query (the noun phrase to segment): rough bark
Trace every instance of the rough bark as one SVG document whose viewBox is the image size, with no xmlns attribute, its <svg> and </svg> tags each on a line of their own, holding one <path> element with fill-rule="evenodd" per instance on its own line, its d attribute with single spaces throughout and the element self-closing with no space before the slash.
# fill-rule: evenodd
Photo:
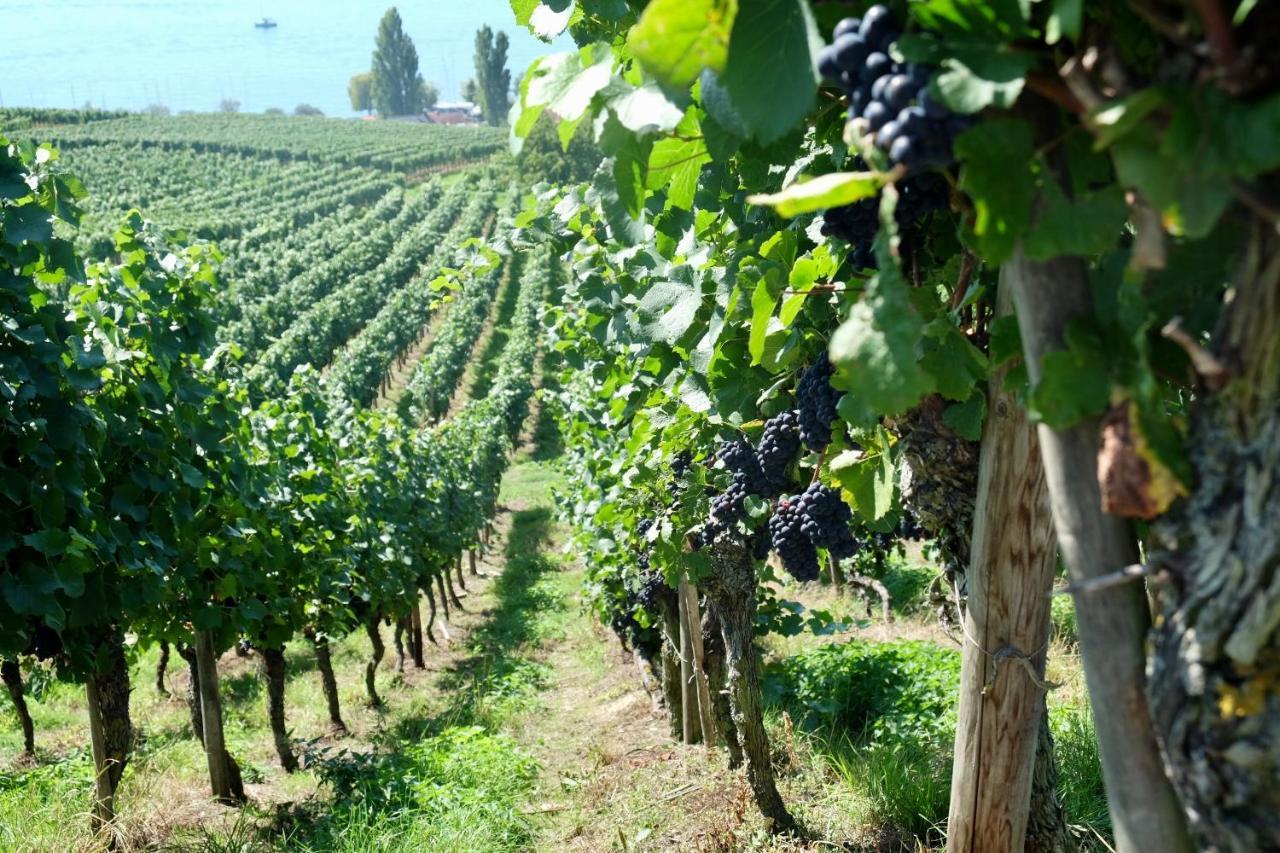
<svg viewBox="0 0 1280 853">
<path fill-rule="evenodd" d="M 461 551 L 454 562 L 454 568 L 458 585 L 465 593 L 466 589 L 463 568 L 463 557 Z"/>
<path fill-rule="evenodd" d="M 670 715 L 669 722 L 673 739 L 679 741 L 683 739 L 683 723 L 682 719 L 683 697 L 679 648 L 679 615 L 678 602 L 673 590 L 664 586 L 658 598 L 659 608 L 661 612 L 663 641 L 661 652 L 663 689 L 667 708 Z"/>
<path fill-rule="evenodd" d="M 399 674 L 404 672 L 405 658 L 405 653 L 404 636 L 408 627 L 408 616 L 403 616 L 396 619 L 394 624 L 393 637 L 393 646 L 395 650 L 396 660 L 396 670 Z"/>
<path fill-rule="evenodd" d="M 170 658 L 170 647 L 167 641 L 160 641 L 160 653 L 156 668 L 155 685 L 157 693 L 167 698 L 170 694 L 165 684 L 165 678 Z"/>
<path fill-rule="evenodd" d="M 792 831 L 796 825 L 777 791 L 772 768 L 769 743 L 763 720 L 760 669 L 754 645 L 754 608 L 757 583 L 754 564 L 748 546 L 730 535 L 723 535 L 711 545 L 710 553 L 713 570 L 704 587 L 711 607 L 715 609 L 724 643 L 730 703 L 745 761 L 746 775 L 757 805 L 774 832 Z"/>
<path fill-rule="evenodd" d="M 12 700 L 18 717 L 23 735 L 23 753 L 29 756 L 34 755 L 34 725 L 25 698 L 25 693 L 19 665 L 17 661 L 7 659 L 0 662 L 0 674 Z"/>
<path fill-rule="evenodd" d="M 1252 232 L 1229 302 L 1212 339 L 1211 353 L 1230 374 L 1196 396 L 1188 445 L 1196 476 L 1194 493 L 1158 526 L 1162 548 L 1150 555 L 1160 616 L 1153 637 L 1148 693 L 1170 774 L 1188 812 L 1198 844 L 1207 850 L 1239 852 L 1280 849 L 1280 239 L 1272 227 L 1257 223 Z"/>
<path fill-rule="evenodd" d="M 428 602 L 429 612 L 428 619 L 424 627 L 425 638 L 436 646 L 439 642 L 435 639 L 432 629 L 435 623 L 437 616 L 437 610 L 433 591 L 430 578 L 428 578 L 425 583 L 421 585 L 421 589 L 425 594 Z"/>
<path fill-rule="evenodd" d="M 716 727 L 729 753 L 729 767 L 734 770 L 743 763 L 743 755 L 736 728 L 733 721 L 726 680 L 724 644 L 720 626 L 713 607 L 708 607 L 703 614 L 702 627 L 704 650 L 704 662 L 715 720 Z"/>
<path fill-rule="evenodd" d="M 268 713 L 274 744 L 283 769 L 288 773 L 294 773 L 298 768 L 298 761 L 293 751 L 286 725 L 285 712 L 286 661 L 282 648 L 262 648 L 261 655 L 263 672 L 267 687 Z"/>
<path fill-rule="evenodd" d="M 187 664 L 189 678 L 185 696 L 185 700 L 188 708 L 192 731 L 196 739 L 203 745 L 204 740 L 202 715 L 199 688 L 198 666 L 194 646 L 182 644 L 177 646 L 178 652 Z"/>
<path fill-rule="evenodd" d="M 1150 618 L 1142 588 L 1137 583 L 1109 587 L 1075 597 L 1081 656 L 1094 713 L 1104 776 L 1118 853 L 1158 850 L 1178 853 L 1192 849 L 1184 814 L 1163 769 L 1144 687 L 1145 675 L 1145 640 Z M 1099 422 L 1090 419 L 1060 432 L 1041 424 L 1038 433 L 1057 538 L 1073 584 L 1112 574 L 1137 561 L 1136 541 L 1124 521 L 1102 513 L 1096 461 Z M 1012 289 L 1029 377 L 1033 383 L 1040 381 L 1042 359 L 1047 353 L 1065 348 L 1065 328 L 1074 320 L 1092 313 L 1092 305 L 1082 262 L 1071 257 L 1033 263 L 1018 248 L 1001 280 Z"/>
<path fill-rule="evenodd" d="M 474 576 L 478 576 L 479 574 L 477 566 L 477 556 L 475 548 L 470 548 L 468 552 L 469 572 Z"/>
<path fill-rule="evenodd" d="M 317 667 L 321 677 L 323 691 L 326 701 L 330 724 L 335 733 L 345 734 L 348 730 L 346 725 L 341 716 L 339 694 L 328 641 L 313 636 L 312 641 L 315 652 Z"/>
<path fill-rule="evenodd" d="M 961 680 L 947 836 L 948 853 L 981 853 L 992 850 L 1019 850 L 1025 847 L 1039 732 L 1045 717 L 1045 693 L 1018 657 L 1026 659 L 1036 679 L 1043 680 L 1049 630 L 1049 598 L 1056 566 L 1056 545 L 1046 483 L 1034 426 L 1013 392 L 1002 389 L 1003 373 L 991 376 L 986 423 L 983 430 L 966 576 L 968 595 L 964 610 Z M 1010 313 L 1010 288 L 1002 283 L 996 314 Z M 1036 815 L 1037 828 L 1047 825 L 1062 814 Z"/>
<path fill-rule="evenodd" d="M 1032 794 L 1023 849 L 1025 853 L 1066 853 L 1069 848 L 1069 838 L 1063 807 L 1058 795 L 1058 774 L 1054 754 L 1054 745 L 1047 714 L 1042 713 L 1039 720 L 1036 757 L 1032 787 Z"/>
<path fill-rule="evenodd" d="M 370 705 L 379 707 L 382 703 L 376 689 L 376 672 L 385 652 L 385 647 L 381 638 L 378 618 L 375 614 L 366 621 L 365 628 L 371 643 L 371 656 L 365 671 L 365 681 L 367 696 Z"/>
<path fill-rule="evenodd" d="M 124 652 L 123 635 L 114 629 L 99 647 L 99 669 L 86 680 L 86 697 L 89 715 L 91 742 L 95 773 L 95 795 L 91 818 L 91 826 L 95 834 L 107 830 L 115 817 L 115 796 L 131 750 L 133 734 L 129 710 L 129 674 Z M 113 837 L 109 842 L 114 849 Z"/>
<path fill-rule="evenodd" d="M 435 580 L 444 617 L 446 623 L 451 621 L 450 598 L 446 590 L 445 576 L 448 570 L 446 565 L 435 575 Z M 445 630 L 446 638 L 448 637 L 447 627 Z"/>
<path fill-rule="evenodd" d="M 243 803 L 246 799 L 240 779 L 239 769 L 225 745 L 218 675 L 216 666 L 217 658 L 211 633 L 206 631 L 196 632 L 195 653 L 198 673 L 204 747 L 206 754 L 213 796 L 221 802 L 231 805 Z"/>
<path fill-rule="evenodd" d="M 419 669 L 425 669 L 425 664 L 423 641 L 423 635 L 420 606 L 420 602 L 415 594 L 412 609 L 410 613 L 410 647 L 414 666 Z"/>
</svg>

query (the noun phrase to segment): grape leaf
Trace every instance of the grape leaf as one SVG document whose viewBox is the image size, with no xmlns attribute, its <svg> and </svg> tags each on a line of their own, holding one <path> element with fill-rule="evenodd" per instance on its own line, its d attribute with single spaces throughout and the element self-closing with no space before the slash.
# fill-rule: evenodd
<svg viewBox="0 0 1280 853">
<path fill-rule="evenodd" d="M 755 138 L 766 144 L 777 139 L 793 127 L 812 108 L 819 81 L 813 58 L 822 44 L 806 0 L 742 0 L 733 25 L 722 81 L 737 111 Z"/>
</svg>

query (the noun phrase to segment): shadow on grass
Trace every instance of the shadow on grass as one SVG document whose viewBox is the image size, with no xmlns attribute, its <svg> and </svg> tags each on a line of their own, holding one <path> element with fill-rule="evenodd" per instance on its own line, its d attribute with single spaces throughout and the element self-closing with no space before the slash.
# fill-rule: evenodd
<svg viewBox="0 0 1280 853">
<path fill-rule="evenodd" d="M 545 681 L 546 669 L 531 656 L 543 635 L 541 614 L 560 607 L 561 597 L 542 580 L 559 567 L 543 553 L 549 543 L 553 520 L 550 508 L 537 506 L 515 512 L 505 552 L 506 567 L 488 589 L 495 602 L 465 639 L 467 655 L 442 673 L 438 685 L 450 701 L 444 710 L 421 709 L 397 720 L 376 735 L 374 751 L 318 751 L 307 756 L 307 762 L 334 794 L 331 801 L 281 807 L 264 828 L 263 841 L 303 850 L 421 849 L 423 844 L 439 849 L 523 849 L 529 841 L 527 821 L 515 807 L 536 771 L 510 740 L 493 733 L 504 715 L 528 700 Z"/>
</svg>

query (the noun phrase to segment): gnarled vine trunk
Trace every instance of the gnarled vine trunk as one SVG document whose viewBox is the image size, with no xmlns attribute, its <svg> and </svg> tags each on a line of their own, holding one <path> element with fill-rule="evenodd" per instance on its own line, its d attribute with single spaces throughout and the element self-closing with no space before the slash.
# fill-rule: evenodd
<svg viewBox="0 0 1280 853">
<path fill-rule="evenodd" d="M 683 696 L 679 642 L 680 635 L 678 601 L 675 591 L 664 585 L 658 595 L 658 603 L 662 621 L 661 629 L 662 633 L 661 658 L 662 683 L 672 737 L 678 741 L 683 741 Z"/>
<path fill-rule="evenodd" d="M 29 756 L 34 754 L 34 725 L 25 698 L 25 693 L 19 665 L 16 660 L 7 659 L 0 662 L 0 674 L 12 700 L 18 717 L 23 735 L 23 753 Z"/>
<path fill-rule="evenodd" d="M 369 704 L 376 707 L 383 703 L 376 690 L 376 675 L 377 669 L 385 653 L 385 648 L 380 633 L 379 618 L 375 613 L 365 623 L 366 631 L 371 643 L 371 657 L 366 666 L 365 675 L 366 692 Z"/>
<path fill-rule="evenodd" d="M 283 769 L 290 774 L 298 770 L 298 760 L 292 750 L 285 719 L 286 660 L 282 648 L 263 648 L 260 653 L 263 664 L 263 672 L 267 688 L 269 722 L 275 747 Z"/>
<path fill-rule="evenodd" d="M 757 582 L 754 563 L 748 545 L 730 536 L 721 536 L 710 547 L 712 574 L 704 581 L 704 590 L 720 624 L 724 646 L 731 711 L 745 761 L 746 775 L 758 808 L 769 821 L 774 832 L 786 832 L 795 828 L 795 821 L 787 810 L 776 787 L 771 760 L 769 743 L 763 720 L 760 669 L 754 645 L 754 613 Z"/>
<path fill-rule="evenodd" d="M 310 637 L 315 653 L 317 669 L 321 677 L 322 689 L 326 702 L 331 729 L 338 734 L 345 734 L 348 730 L 341 716 L 340 699 L 328 641 L 317 636 L 313 633 Z"/>
<path fill-rule="evenodd" d="M 1196 838 L 1205 849 L 1235 853 L 1280 849 L 1280 239 L 1272 226 L 1256 223 L 1231 299 L 1212 341 L 1213 354 L 1231 374 L 1221 388 L 1204 388 L 1193 408 L 1189 449 L 1197 478 L 1193 494 L 1158 526 L 1165 549 L 1151 554 L 1160 618 L 1154 631 L 1147 690 L 1169 773 L 1187 809 Z"/>
<path fill-rule="evenodd" d="M 181 644 L 176 647 L 179 654 L 187 664 L 189 677 L 185 698 L 189 713 L 193 735 L 203 745 L 204 740 L 202 712 L 200 699 L 198 666 L 194 646 Z"/>
<path fill-rule="evenodd" d="M 743 755 L 736 728 L 733 721 L 726 680 L 724 643 L 720 625 L 713 608 L 708 607 L 703 614 L 702 627 L 704 650 L 704 665 L 714 713 L 715 725 L 729 753 L 729 767 L 734 770 L 743 763 Z"/>
<path fill-rule="evenodd" d="M 170 658 L 170 647 L 167 641 L 162 640 L 159 645 L 160 654 L 157 663 L 155 681 L 156 692 L 160 695 L 167 698 L 170 694 L 165 684 L 165 678 Z"/>
<path fill-rule="evenodd" d="M 95 795 L 90 824 L 95 834 L 107 829 L 115 817 L 115 797 L 132 745 L 133 732 L 129 711 L 130 684 L 121 631 L 114 630 L 99 644 L 98 655 L 101 668 L 86 680 L 86 697 L 89 715 L 91 742 L 95 772 Z M 114 848 L 114 837 L 110 843 Z"/>
</svg>

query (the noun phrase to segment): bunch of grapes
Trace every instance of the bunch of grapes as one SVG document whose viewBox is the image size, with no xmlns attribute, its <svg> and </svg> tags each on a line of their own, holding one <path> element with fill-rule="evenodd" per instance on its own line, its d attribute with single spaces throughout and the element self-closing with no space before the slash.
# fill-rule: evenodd
<svg viewBox="0 0 1280 853">
<path fill-rule="evenodd" d="M 742 480 L 749 493 L 763 495 L 767 490 L 767 481 L 754 448 L 745 440 L 739 438 L 720 443 L 716 455 L 735 480 Z"/>
<path fill-rule="evenodd" d="M 835 418 L 841 393 L 829 383 L 834 373 L 834 366 L 825 355 L 809 367 L 803 375 L 797 389 L 797 397 L 799 405 L 799 434 L 805 446 L 814 451 L 822 451 L 830 443 L 832 435 L 831 425 Z"/>
<path fill-rule="evenodd" d="M 893 163 L 912 167 L 949 164 L 953 159 L 952 145 L 956 136 L 970 126 L 969 118 L 953 114 L 929 93 L 928 85 L 933 69 L 923 65 L 895 62 L 889 54 L 890 47 L 901 34 L 900 26 L 888 8 L 878 4 L 868 10 L 862 18 L 846 18 L 835 26 L 833 43 L 823 48 L 818 57 L 819 72 L 844 88 L 849 100 L 849 120 L 864 119 L 878 147 L 887 153 Z"/>
<path fill-rule="evenodd" d="M 725 532 L 737 521 L 746 516 L 746 498 L 751 493 L 746 479 L 743 475 L 735 474 L 728 488 L 722 493 L 713 498 L 708 521 L 704 524 L 702 537 L 703 541 L 709 542 L 721 533 Z"/>
<path fill-rule="evenodd" d="M 816 481 L 810 485 L 795 502 L 801 518 L 801 529 L 815 546 L 827 549 L 835 558 L 842 559 L 853 556 L 859 548 L 851 527 L 853 519 L 852 512 L 837 490 Z"/>
<path fill-rule="evenodd" d="M 693 457 L 692 451 L 687 450 L 678 452 L 672 461 L 671 466 L 672 473 L 679 480 L 684 480 L 692 465 Z"/>
<path fill-rule="evenodd" d="M 796 498 L 784 498 L 779 503 L 768 525 L 772 547 L 779 557 L 784 568 L 798 581 L 815 581 L 819 575 L 819 565 L 817 551 L 813 543 L 803 530 L 803 517 Z"/>
<path fill-rule="evenodd" d="M 798 412 L 786 411 L 771 418 L 765 422 L 756 453 L 758 463 L 766 488 L 763 497 L 777 497 L 791 484 L 786 471 L 800 449 L 800 424 Z"/>
<path fill-rule="evenodd" d="M 878 195 L 825 211 L 821 233 L 825 236 L 835 236 L 851 244 L 853 248 L 849 256 L 854 269 L 873 269 L 878 266 L 872 245 L 879 229 L 879 209 L 881 195 Z M 935 173 L 926 172 L 911 176 L 897 183 L 899 195 L 894 216 L 902 242 L 901 253 L 907 256 L 912 251 L 919 223 L 930 213 L 947 207 L 949 202 L 949 190 L 945 180 Z"/>
</svg>

